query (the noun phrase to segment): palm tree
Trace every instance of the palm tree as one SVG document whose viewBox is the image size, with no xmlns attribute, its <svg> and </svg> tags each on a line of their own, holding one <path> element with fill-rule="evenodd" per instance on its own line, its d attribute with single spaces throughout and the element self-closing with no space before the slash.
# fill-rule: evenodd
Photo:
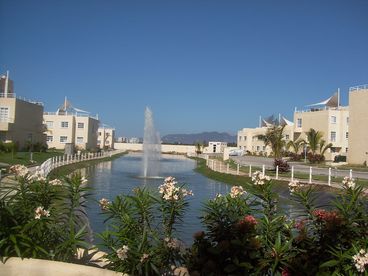
<svg viewBox="0 0 368 276">
<path fill-rule="evenodd" d="M 264 135 L 258 135 L 259 139 L 263 140 L 265 145 L 266 146 L 270 146 L 274 154 L 275 158 L 279 158 L 282 157 L 282 151 L 286 144 L 285 139 L 284 141 L 283 131 L 285 126 L 277 126 L 273 126 L 268 128 L 266 134 Z"/>
<path fill-rule="evenodd" d="M 320 145 L 323 135 L 323 133 L 312 128 L 307 132 L 306 133 L 307 137 L 307 141 L 304 142 L 309 146 L 309 148 L 314 156 L 320 147 Z"/>
<path fill-rule="evenodd" d="M 326 144 L 326 141 L 323 139 L 321 139 L 319 145 L 319 150 L 321 155 L 325 155 L 323 154 L 327 151 L 325 150 L 332 148 L 333 144 L 332 143 Z"/>
<path fill-rule="evenodd" d="M 298 154 L 298 153 L 301 148 L 305 143 L 305 141 L 303 140 L 297 139 L 299 140 L 293 141 L 289 141 L 286 146 L 286 147 L 288 151 L 291 147 L 295 153 Z"/>
</svg>

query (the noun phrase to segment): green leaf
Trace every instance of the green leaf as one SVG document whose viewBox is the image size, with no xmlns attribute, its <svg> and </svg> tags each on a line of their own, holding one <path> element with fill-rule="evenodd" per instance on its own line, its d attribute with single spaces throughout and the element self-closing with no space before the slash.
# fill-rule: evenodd
<svg viewBox="0 0 368 276">
<path fill-rule="evenodd" d="M 340 263 L 336 260 L 331 260 L 329 261 L 328 261 L 320 265 L 320 268 L 329 267 L 333 267 L 339 264 Z"/>
</svg>

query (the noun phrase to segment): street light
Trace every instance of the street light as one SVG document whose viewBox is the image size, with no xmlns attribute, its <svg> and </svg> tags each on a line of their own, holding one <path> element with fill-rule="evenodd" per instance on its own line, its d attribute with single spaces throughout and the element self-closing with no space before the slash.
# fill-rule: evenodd
<svg viewBox="0 0 368 276">
<path fill-rule="evenodd" d="M 306 163 L 306 154 L 307 150 L 306 152 L 307 148 L 306 144 L 304 144 L 304 163 Z"/>
</svg>

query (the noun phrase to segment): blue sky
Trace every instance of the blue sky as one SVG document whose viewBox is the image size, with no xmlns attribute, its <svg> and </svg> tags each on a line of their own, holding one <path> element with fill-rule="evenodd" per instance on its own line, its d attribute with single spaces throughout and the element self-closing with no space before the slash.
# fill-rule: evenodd
<svg viewBox="0 0 368 276">
<path fill-rule="evenodd" d="M 119 136 L 143 136 L 144 106 L 150 106 L 154 114 L 156 127 L 162 135 L 173 133 L 194 133 L 204 131 L 224 131 L 234 134 L 243 127 L 257 126 L 259 114 L 265 116 L 281 112 L 291 119 L 295 105 L 300 108 L 328 97 L 339 87 L 341 91 L 343 104 L 348 104 L 348 87 L 368 83 L 368 1 L 235 1 L 189 1 L 162 1 L 84 0 L 72 1 L 34 0 L 30 1 L 0 0 L 1 41 L 0 46 L 0 72 L 10 71 L 17 95 L 42 101 L 46 111 L 55 111 L 66 95 L 76 107 L 98 114 L 102 122 L 115 127 Z"/>
</svg>

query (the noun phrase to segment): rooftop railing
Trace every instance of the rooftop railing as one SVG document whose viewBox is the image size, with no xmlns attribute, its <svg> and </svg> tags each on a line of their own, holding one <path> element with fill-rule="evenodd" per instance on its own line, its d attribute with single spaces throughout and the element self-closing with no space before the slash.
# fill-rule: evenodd
<svg viewBox="0 0 368 276">
<path fill-rule="evenodd" d="M 368 90 L 368 84 L 362 84 L 364 85 L 360 85 L 352 87 L 349 88 L 349 92 L 357 91 L 362 90 Z"/>
<path fill-rule="evenodd" d="M 15 98 L 29 103 L 36 104 L 42 106 L 43 106 L 43 103 L 41 102 L 33 101 L 29 99 L 27 99 L 24 97 L 16 96 L 16 94 L 14 93 L 10 93 L 6 94 L 4 93 L 0 93 L 0 98 Z"/>
<path fill-rule="evenodd" d="M 44 112 L 44 115 L 52 115 L 65 116 L 69 116 L 84 117 L 88 117 L 98 120 L 98 117 L 97 116 L 93 116 L 89 114 L 80 113 L 68 112 L 62 113 L 64 112 Z"/>
<path fill-rule="evenodd" d="M 317 108 L 311 108 L 303 110 L 299 110 L 295 109 L 294 113 L 314 112 L 322 111 L 327 110 L 348 110 L 348 107 L 342 106 L 337 107 L 333 107 L 323 106 L 325 107 Z"/>
</svg>

